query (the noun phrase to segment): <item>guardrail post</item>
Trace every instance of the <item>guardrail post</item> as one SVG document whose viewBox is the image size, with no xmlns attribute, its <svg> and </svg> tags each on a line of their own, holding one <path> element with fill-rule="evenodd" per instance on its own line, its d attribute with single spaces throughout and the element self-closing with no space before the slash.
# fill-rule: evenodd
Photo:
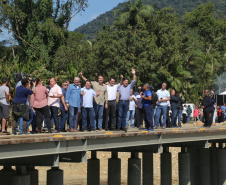
<svg viewBox="0 0 226 185">
<path fill-rule="evenodd" d="M 217 149 L 214 145 L 214 147 L 211 147 L 210 150 L 210 169 L 211 181 L 211 185 L 218 185 L 217 172 Z"/>
<path fill-rule="evenodd" d="M 201 179 L 200 185 L 211 185 L 210 172 L 210 152 L 208 148 L 203 148 L 199 149 L 200 151 L 200 181 Z"/>
</svg>

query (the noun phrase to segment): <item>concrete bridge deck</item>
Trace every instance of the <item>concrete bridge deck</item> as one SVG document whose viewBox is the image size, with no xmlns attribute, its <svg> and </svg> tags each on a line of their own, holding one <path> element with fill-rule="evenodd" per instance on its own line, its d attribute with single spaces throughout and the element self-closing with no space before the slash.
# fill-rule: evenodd
<svg viewBox="0 0 226 185">
<path fill-rule="evenodd" d="M 97 158 L 96 151 L 108 151 L 112 153 L 112 158 L 109 159 L 108 168 L 108 185 L 121 185 L 121 159 L 118 158 L 118 152 L 131 152 L 131 157 L 128 161 L 128 185 L 141 185 L 141 171 L 142 171 L 143 185 L 153 185 L 153 153 L 161 153 L 161 185 L 172 185 L 172 165 L 171 154 L 168 147 L 181 147 L 181 153 L 179 153 L 179 185 L 226 185 L 226 150 L 223 146 L 226 141 L 226 125 L 217 125 L 210 128 L 206 128 L 195 126 L 187 126 L 177 129 L 157 129 L 153 132 L 143 132 L 139 130 L 129 130 L 126 134 L 124 131 L 110 132 L 86 132 L 50 134 L 40 134 L 16 136 L 8 135 L 0 135 L 0 165 L 5 167 L 0 172 L 0 176 L 4 185 L 38 185 L 38 173 L 34 166 L 49 166 L 53 168 L 47 171 L 47 185 L 63 185 L 63 171 L 59 169 L 59 162 L 70 162 L 74 163 L 81 162 L 87 162 L 87 185 L 100 185 L 100 160 Z M 91 159 L 87 160 L 87 152 L 91 150 Z M 141 169 L 141 160 L 138 155 L 141 151 L 142 155 L 142 170 Z M 16 173 L 10 166 L 16 166 Z M 12 178 L 12 182 L 7 179 Z M 213 147 L 209 148 L 211 143 Z M 217 142 L 218 148 L 216 146 Z"/>
</svg>

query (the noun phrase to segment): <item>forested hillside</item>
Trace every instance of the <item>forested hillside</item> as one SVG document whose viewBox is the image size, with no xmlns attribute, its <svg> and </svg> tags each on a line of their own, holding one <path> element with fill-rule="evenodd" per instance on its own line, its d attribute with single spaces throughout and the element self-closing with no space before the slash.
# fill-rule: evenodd
<svg viewBox="0 0 226 185">
<path fill-rule="evenodd" d="M 186 13 L 184 12 L 189 12 L 195 9 L 198 5 L 209 2 L 213 3 L 215 7 L 215 16 L 217 17 L 226 18 L 226 1 L 224 0 L 210 0 L 212 1 L 206 0 L 142 0 L 143 4 L 148 5 L 155 5 L 157 8 L 162 9 L 162 8 L 171 6 L 179 15 L 183 15 Z M 107 13 L 102 14 L 92 21 L 76 29 L 75 30 L 75 31 L 86 35 L 88 39 L 92 39 L 96 37 L 96 32 L 101 31 L 103 25 L 112 25 L 115 20 L 117 16 L 114 16 L 114 14 L 115 10 L 122 9 L 124 8 L 124 4 L 120 3 L 118 6 L 111 10 L 106 12 Z M 133 4 L 136 0 L 132 0 Z"/>
</svg>

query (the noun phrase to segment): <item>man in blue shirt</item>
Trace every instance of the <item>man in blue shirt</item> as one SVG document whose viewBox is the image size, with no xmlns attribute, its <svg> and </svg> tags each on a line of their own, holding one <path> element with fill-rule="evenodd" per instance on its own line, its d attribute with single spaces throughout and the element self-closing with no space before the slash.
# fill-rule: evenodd
<svg viewBox="0 0 226 185">
<path fill-rule="evenodd" d="M 126 124 L 126 118 L 129 107 L 129 102 L 131 89 L 132 89 L 136 82 L 136 74 L 135 69 L 132 69 L 131 72 L 133 75 L 133 80 L 130 85 L 128 79 L 124 79 L 123 84 L 118 90 L 119 92 L 120 98 L 119 96 L 118 111 L 118 126 L 117 130 L 123 129 L 123 130 L 127 131 Z"/>
<path fill-rule="evenodd" d="M 82 102 L 82 121 L 83 126 L 82 131 L 86 131 L 87 129 L 87 118 L 89 115 L 90 125 L 90 131 L 96 131 L 96 125 L 94 120 L 95 118 L 95 114 L 93 104 L 93 100 L 94 96 L 98 97 L 100 95 L 100 91 L 97 92 L 97 93 L 92 89 L 91 88 L 91 81 L 87 80 L 86 79 L 86 83 L 84 88 L 82 88 L 81 93 L 82 97 L 83 95 Z"/>
<path fill-rule="evenodd" d="M 26 121 L 30 120 L 29 119 L 29 108 L 26 104 L 27 99 L 29 95 L 35 94 L 36 88 L 36 84 L 34 81 L 33 86 L 34 86 L 33 90 L 30 90 L 30 85 L 29 80 L 27 77 L 26 79 L 22 79 L 22 85 L 18 87 L 17 87 L 15 96 L 13 104 L 13 113 L 14 119 L 13 123 L 12 134 L 16 134 L 16 129 L 18 120 L 22 117 L 23 119 L 23 132 L 19 134 L 26 134 L 27 132 L 27 125 Z"/>
<path fill-rule="evenodd" d="M 75 77 L 74 80 L 74 84 L 69 85 L 68 90 L 67 88 L 66 98 L 66 102 L 67 106 L 69 109 L 69 131 L 74 132 L 78 131 L 77 130 L 77 128 L 75 128 L 76 119 L 78 110 L 80 106 L 80 105 L 81 87 L 79 86 L 80 80 L 80 78 L 79 77 Z"/>
<path fill-rule="evenodd" d="M 145 123 L 145 127 L 144 131 L 150 131 L 148 132 L 154 131 L 153 126 L 153 106 L 151 102 L 152 98 L 152 93 L 149 89 L 149 84 L 147 83 L 143 85 L 144 95 L 142 97 L 143 101 L 144 117 Z"/>
</svg>

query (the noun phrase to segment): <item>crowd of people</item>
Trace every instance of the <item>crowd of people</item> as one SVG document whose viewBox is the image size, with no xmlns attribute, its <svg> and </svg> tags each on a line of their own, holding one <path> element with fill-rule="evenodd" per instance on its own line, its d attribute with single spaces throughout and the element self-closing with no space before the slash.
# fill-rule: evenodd
<svg viewBox="0 0 226 185">
<path fill-rule="evenodd" d="M 190 123 L 192 110 L 190 106 L 183 105 L 184 101 L 181 93 L 177 94 L 173 88 L 170 92 L 166 89 L 168 85 L 164 82 L 161 88 L 156 93 L 153 86 L 147 83 L 136 88 L 136 92 L 134 94 L 133 89 L 136 83 L 136 70 L 132 69 L 133 80 L 129 84 L 129 80 L 122 75 L 120 77 L 120 83 L 116 85 L 116 80 L 113 76 L 108 81 L 104 82 L 104 77 L 101 75 L 98 76 L 98 81 L 89 81 L 80 71 L 79 77 L 75 77 L 72 84 L 67 80 L 63 82 L 62 87 L 59 86 L 55 78 L 51 78 L 49 87 L 44 86 L 42 79 L 36 79 L 32 81 L 28 78 L 21 79 L 16 85 L 16 92 L 13 100 L 12 107 L 13 122 L 12 127 L 12 134 L 23 134 L 47 132 L 48 133 L 88 131 L 107 131 L 109 130 L 116 131 L 132 129 L 141 129 L 145 131 L 151 132 L 155 129 L 170 127 L 171 128 L 182 127 L 181 120 L 183 115 L 183 123 Z M 203 115 L 204 126 L 209 127 L 211 126 L 216 115 L 218 116 L 218 121 L 223 121 L 226 108 L 226 104 L 220 108 L 217 106 L 217 113 L 214 113 L 213 108 L 215 104 L 214 95 L 211 97 L 206 89 L 201 108 Z M 11 95 L 7 86 L 8 81 L 5 77 L 0 88 L 0 116 L 2 124 L 1 131 L 7 133 L 7 121 L 9 120 Z M 195 122 L 200 119 L 201 110 L 197 106 L 193 111 Z M 81 83 L 80 78 L 85 82 L 84 87 Z M 29 131 L 30 125 L 32 126 L 32 131 Z M 145 126 L 143 128 L 143 121 Z"/>
</svg>

